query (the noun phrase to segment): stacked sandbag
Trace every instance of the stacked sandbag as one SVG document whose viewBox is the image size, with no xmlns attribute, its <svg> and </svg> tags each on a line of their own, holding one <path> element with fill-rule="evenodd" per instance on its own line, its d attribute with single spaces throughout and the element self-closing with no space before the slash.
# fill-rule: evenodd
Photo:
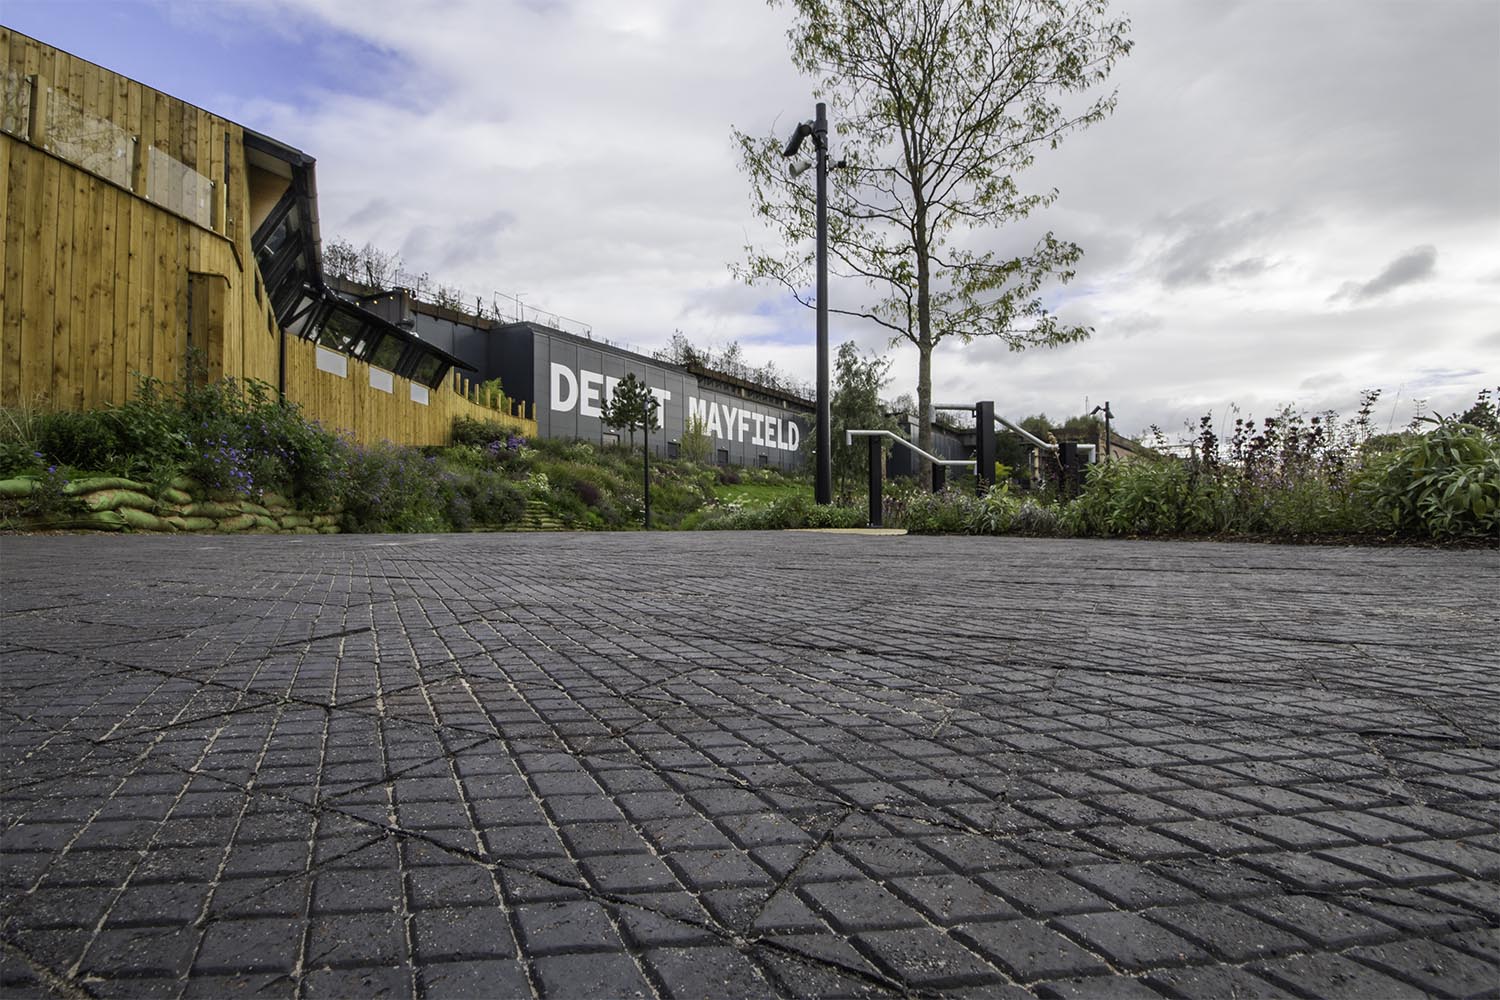
<svg viewBox="0 0 1500 1000">
<path fill-rule="evenodd" d="M 39 489 L 37 477 L 25 476 L 0 480 L 0 498 L 11 499 L 27 499 Z"/>
<path fill-rule="evenodd" d="M 268 514 L 273 517 L 281 530 L 298 534 L 339 533 L 339 518 L 336 506 L 334 512 L 308 513 L 295 509 L 289 500 L 276 492 L 267 491 L 262 494 L 261 500 Z"/>
<path fill-rule="evenodd" d="M 260 502 L 206 489 L 189 478 L 176 477 L 160 487 L 120 477 L 98 476 L 74 479 L 61 486 L 64 511 L 19 518 L 26 527 L 42 529 L 140 530 L 162 532 L 276 533 L 318 534 L 339 532 L 337 511 L 310 513 L 296 510 L 287 498 L 272 492 L 264 493 Z M 0 500 L 26 500 L 38 495 L 44 487 L 35 476 L 0 480 Z"/>
<path fill-rule="evenodd" d="M 154 489 L 150 485 L 123 478 L 100 476 L 72 480 L 62 485 L 62 494 L 73 498 L 87 510 L 83 517 L 99 525 L 118 530 L 116 525 L 141 530 L 169 532 L 179 530 L 168 521 L 157 515 L 158 501 L 153 497 Z"/>
</svg>

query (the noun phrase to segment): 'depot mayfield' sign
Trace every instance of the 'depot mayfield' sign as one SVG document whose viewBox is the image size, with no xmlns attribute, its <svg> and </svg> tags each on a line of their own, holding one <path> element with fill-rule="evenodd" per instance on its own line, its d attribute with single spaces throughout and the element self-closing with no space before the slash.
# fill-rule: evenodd
<svg viewBox="0 0 1500 1000">
<path fill-rule="evenodd" d="M 706 433 L 716 441 L 746 444 L 795 453 L 800 448 L 801 430 L 793 419 L 758 408 L 744 400 L 722 401 L 711 398 L 689 395 L 674 415 L 685 425 L 692 418 L 700 419 Z M 561 413 L 577 411 L 580 416 L 600 418 L 602 406 L 610 400 L 620 379 L 584 369 L 575 370 L 553 361 L 550 366 L 549 390 L 550 410 Z M 652 386 L 651 390 L 666 416 L 673 401 L 672 391 Z"/>
</svg>

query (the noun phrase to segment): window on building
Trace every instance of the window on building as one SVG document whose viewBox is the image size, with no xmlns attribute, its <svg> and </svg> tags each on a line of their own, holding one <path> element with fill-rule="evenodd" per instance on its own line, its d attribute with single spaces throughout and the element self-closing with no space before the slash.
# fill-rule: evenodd
<svg viewBox="0 0 1500 1000">
<path fill-rule="evenodd" d="M 445 373 L 449 364 L 437 355 L 422 353 L 414 363 L 409 364 L 410 373 L 406 376 L 413 381 L 431 387 L 436 387 Z"/>
<path fill-rule="evenodd" d="M 323 311 L 323 299 L 311 291 L 303 289 L 295 307 L 289 312 L 282 314 L 282 325 L 287 332 L 305 339 L 311 339 L 315 336 L 319 320 Z"/>
<path fill-rule="evenodd" d="M 729 465 L 729 453 L 727 449 L 720 448 L 722 449 L 717 449 L 716 460 L 719 465 Z"/>
<path fill-rule="evenodd" d="M 323 346 L 354 356 L 362 355 L 365 345 L 365 322 L 356 314 L 335 308 L 330 311 L 317 335 L 317 342 Z"/>
<path fill-rule="evenodd" d="M 378 335 L 378 339 L 375 343 L 368 356 L 368 361 L 373 366 L 391 371 L 397 370 L 406 347 L 405 343 L 398 336 L 388 333 Z"/>
</svg>

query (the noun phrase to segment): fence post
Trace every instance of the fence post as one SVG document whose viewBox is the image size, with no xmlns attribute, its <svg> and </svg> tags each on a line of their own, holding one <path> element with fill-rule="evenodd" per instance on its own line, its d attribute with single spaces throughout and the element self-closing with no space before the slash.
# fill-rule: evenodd
<svg viewBox="0 0 1500 1000">
<path fill-rule="evenodd" d="M 980 401 L 975 405 L 976 427 L 976 491 L 981 495 L 994 485 L 996 458 L 997 451 L 993 401 Z"/>
<path fill-rule="evenodd" d="M 1081 488 L 1082 472 L 1080 451 L 1076 442 L 1062 442 L 1059 446 L 1058 456 L 1061 467 L 1062 491 L 1063 495 L 1070 498 L 1077 495 Z"/>
<path fill-rule="evenodd" d="M 873 528 L 883 527 L 882 468 L 882 439 L 873 435 L 867 438 L 869 450 L 869 525 Z"/>
</svg>

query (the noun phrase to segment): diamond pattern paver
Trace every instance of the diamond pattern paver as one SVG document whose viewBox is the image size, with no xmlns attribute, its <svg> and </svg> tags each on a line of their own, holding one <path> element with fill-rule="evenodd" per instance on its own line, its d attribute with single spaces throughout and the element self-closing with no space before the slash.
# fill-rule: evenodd
<svg viewBox="0 0 1500 1000">
<path fill-rule="evenodd" d="M 0 697 L 0 991 L 7 996 L 965 996 L 1493 996 L 1500 992 L 1500 760 L 1496 552 L 714 533 L 704 534 L 286 538 L 14 537 L 4 539 Z"/>
</svg>

